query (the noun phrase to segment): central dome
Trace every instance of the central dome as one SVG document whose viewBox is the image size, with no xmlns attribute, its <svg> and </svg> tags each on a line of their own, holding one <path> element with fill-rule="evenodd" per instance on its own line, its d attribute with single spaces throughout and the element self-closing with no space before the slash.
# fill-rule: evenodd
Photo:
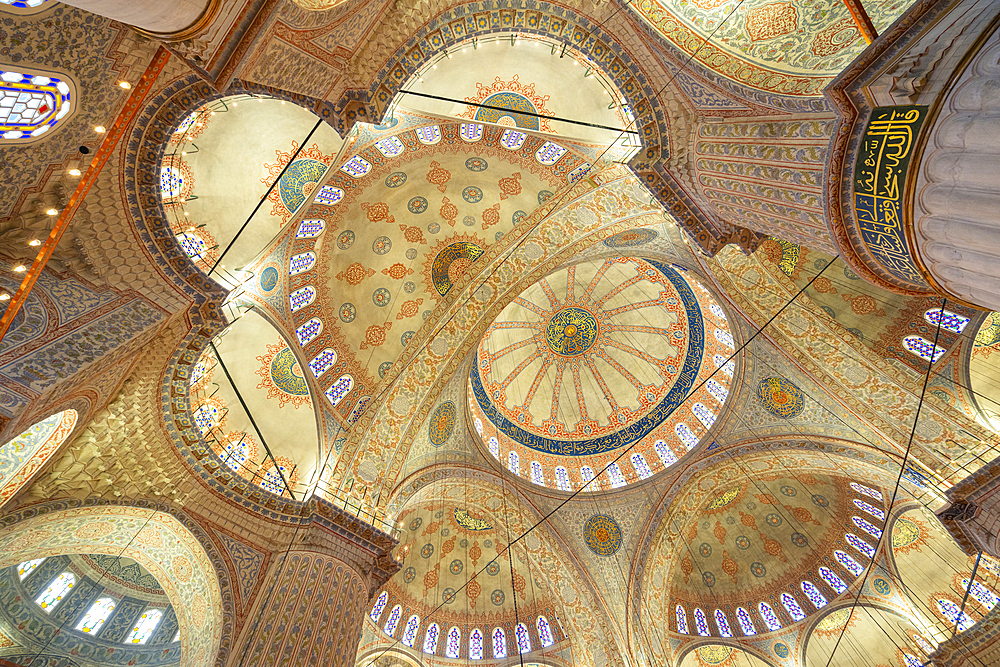
<svg viewBox="0 0 1000 667">
<path fill-rule="evenodd" d="M 707 429 L 727 392 L 731 367 L 715 372 L 732 351 L 725 343 L 731 340 L 724 314 L 704 288 L 671 266 L 654 260 L 624 257 L 562 268 L 527 289 L 505 308 L 488 329 L 477 351 L 475 368 L 470 375 L 470 403 L 477 418 L 476 427 L 494 454 L 518 474 L 522 456 L 534 482 L 566 489 L 579 473 L 582 484 L 588 472 L 572 466 L 571 456 L 596 474 L 624 448 L 636 444 L 641 460 L 632 460 L 636 475 L 641 478 L 676 461 L 699 440 L 694 432 Z M 690 391 L 715 371 L 710 390 L 686 405 Z M 684 422 L 696 402 L 704 414 Z M 717 335 L 706 337 L 706 322 Z M 630 470 L 618 470 L 622 478 L 632 476 Z"/>
</svg>

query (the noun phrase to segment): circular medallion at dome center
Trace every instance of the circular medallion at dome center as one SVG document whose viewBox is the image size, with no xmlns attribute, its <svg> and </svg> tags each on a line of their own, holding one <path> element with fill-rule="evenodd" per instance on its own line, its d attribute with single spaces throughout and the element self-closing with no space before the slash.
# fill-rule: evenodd
<svg viewBox="0 0 1000 667">
<path fill-rule="evenodd" d="M 574 356 L 584 353 L 592 347 L 597 338 L 598 332 L 598 324 L 596 319 L 588 310 L 578 307 L 569 307 L 556 312 L 549 321 L 545 330 L 545 336 L 547 344 L 552 351 L 563 356 Z"/>
</svg>

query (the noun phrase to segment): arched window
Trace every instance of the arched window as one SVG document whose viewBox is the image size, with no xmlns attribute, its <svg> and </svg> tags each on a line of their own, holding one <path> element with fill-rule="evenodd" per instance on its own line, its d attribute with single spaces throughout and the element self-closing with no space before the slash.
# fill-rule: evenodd
<svg viewBox="0 0 1000 667">
<path fill-rule="evenodd" d="M 36 599 L 36 603 L 47 613 L 51 613 L 52 610 L 73 587 L 75 584 L 75 576 L 69 572 L 62 572 Z"/>
<path fill-rule="evenodd" d="M 675 608 L 677 628 L 678 632 L 684 634 L 689 634 L 686 611 L 680 604 Z"/>
<path fill-rule="evenodd" d="M 515 630 L 518 645 L 519 653 L 527 653 L 531 651 L 531 647 L 530 638 L 526 626 L 522 623 L 518 623 Z"/>
<path fill-rule="evenodd" d="M 734 340 L 730 332 L 720 329 L 715 329 L 714 332 L 715 338 L 721 343 L 731 349 L 735 350 L 735 345 Z"/>
<path fill-rule="evenodd" d="M 594 470 L 589 466 L 581 466 L 581 480 L 586 490 L 594 491 L 599 489 L 599 482 L 590 483 L 594 478 Z"/>
<path fill-rule="evenodd" d="M 552 645 L 554 641 L 550 626 L 545 616 L 539 616 L 536 623 L 539 637 L 543 647 L 547 647 Z"/>
<path fill-rule="evenodd" d="M 854 534 L 848 533 L 845 537 L 850 544 L 859 551 L 865 554 L 871 560 L 874 556 L 875 551 L 873 547 L 863 540 L 859 538 Z"/>
<path fill-rule="evenodd" d="M 612 463 L 608 466 L 607 471 L 612 488 L 618 488 L 626 485 L 626 481 L 617 463 Z"/>
<path fill-rule="evenodd" d="M 678 423 L 675 427 L 675 433 L 687 449 L 690 450 L 694 448 L 698 443 L 698 438 L 685 423 Z"/>
<path fill-rule="evenodd" d="M 531 472 L 532 482 L 539 485 L 544 485 L 544 477 L 542 467 L 540 463 L 536 461 L 531 461 Z"/>
<path fill-rule="evenodd" d="M 218 423 L 221 417 L 218 406 L 213 402 L 207 402 L 194 409 L 193 417 L 195 424 L 203 436 Z"/>
<path fill-rule="evenodd" d="M 102 598 L 95 601 L 81 619 L 75 629 L 82 632 L 96 634 L 115 608 L 115 604 L 113 598 Z"/>
<path fill-rule="evenodd" d="M 358 155 L 355 155 L 343 165 L 339 169 L 355 178 L 361 178 L 370 171 L 372 167 L 371 163 Z"/>
<path fill-rule="evenodd" d="M 877 540 L 881 537 L 882 531 L 871 523 L 857 516 L 852 516 L 852 520 L 854 524 Z"/>
<path fill-rule="evenodd" d="M 724 403 L 728 395 L 728 390 L 715 380 L 709 379 L 706 383 L 706 388 L 720 404 Z"/>
<path fill-rule="evenodd" d="M 417 129 L 416 132 L 418 139 L 422 144 L 429 145 L 438 144 L 441 140 L 441 133 L 439 125 L 433 125 L 420 128 Z"/>
<path fill-rule="evenodd" d="M 803 591 L 817 609 L 820 609 L 828 604 L 827 600 L 816 586 L 811 582 L 807 581 L 803 581 L 801 585 Z"/>
<path fill-rule="evenodd" d="M 186 255 L 193 260 L 197 261 L 205 259 L 208 252 L 208 247 L 202 238 L 191 233 L 185 232 L 176 235 L 177 241 Z"/>
<path fill-rule="evenodd" d="M 296 334 L 301 346 L 304 347 L 310 342 L 322 331 L 323 327 L 322 321 L 317 318 L 313 318 L 296 329 Z"/>
<path fill-rule="evenodd" d="M 927 655 L 929 655 L 934 652 L 934 649 L 928 641 L 923 635 L 915 633 L 911 635 L 922 651 Z"/>
<path fill-rule="evenodd" d="M 654 446 L 658 455 L 665 468 L 677 462 L 677 457 L 669 447 L 665 441 L 661 440 L 656 440 Z"/>
<path fill-rule="evenodd" d="M 310 362 L 310 366 L 315 378 L 321 377 L 324 373 L 335 365 L 337 359 L 337 355 L 336 351 L 330 348 L 326 348 L 321 352 Z"/>
<path fill-rule="evenodd" d="M 400 605 L 393 606 L 393 608 L 384 626 L 384 632 L 391 637 L 395 632 L 402 614 L 402 609 Z"/>
<path fill-rule="evenodd" d="M 77 412 L 73 409 L 67 409 L 35 423 L 14 438 L 0 446 L 0 469 L 0 498 L 10 498 L 28 483 L 33 473 L 46 463 L 73 431 L 77 421 Z"/>
<path fill-rule="evenodd" d="M 591 167 L 590 162 L 584 162 L 570 172 L 567 178 L 568 182 L 574 183 L 586 174 L 587 174 Z"/>
<path fill-rule="evenodd" d="M 491 453 L 495 457 L 499 459 L 499 445 L 498 441 L 496 437 L 491 436 L 489 440 L 489 448 Z"/>
<path fill-rule="evenodd" d="M 988 610 L 992 610 L 998 603 L 998 597 L 990 590 L 975 580 L 969 593 Z M 969 580 L 965 578 L 961 580 L 963 591 L 969 589 Z"/>
<path fill-rule="evenodd" d="M 769 604 L 762 602 L 759 605 L 759 611 L 762 618 L 770 631 L 778 630 L 782 627 L 781 624 L 773 610 Z"/>
<path fill-rule="evenodd" d="M 439 626 L 435 623 L 431 623 L 427 629 L 423 646 L 423 652 L 430 654 L 435 654 L 439 633 Z"/>
<path fill-rule="evenodd" d="M 194 366 L 191 372 L 190 381 L 192 386 L 197 385 L 198 383 L 210 369 L 208 359 L 202 357 Z"/>
<path fill-rule="evenodd" d="M 314 202 L 321 205 L 332 206 L 336 204 L 343 198 L 344 192 L 342 189 L 329 185 L 324 185 L 314 200 Z M 301 236 L 303 228 L 307 223 L 322 222 L 321 220 L 308 220 L 303 222 L 297 234 L 297 238 L 311 238 L 319 234 L 318 233 L 307 236 Z M 320 229 L 322 232 L 322 223 Z"/>
<path fill-rule="evenodd" d="M 492 636 L 493 650 L 494 658 L 505 658 L 507 655 L 507 650 L 505 634 L 502 628 L 496 627 Z"/>
<path fill-rule="evenodd" d="M 499 143 L 505 148 L 509 150 L 519 150 L 527 138 L 527 134 L 514 130 L 508 129 L 503 132 Z"/>
<path fill-rule="evenodd" d="M 557 486 L 560 490 L 568 491 L 572 491 L 570 484 L 568 473 L 565 467 L 561 466 L 557 466 L 555 469 L 555 474 Z"/>
<path fill-rule="evenodd" d="M 883 502 L 883 496 L 881 492 L 875 489 L 854 482 L 850 482 L 850 487 L 857 492 Z"/>
<path fill-rule="evenodd" d="M 698 634 L 702 636 L 709 636 L 709 632 L 706 618 L 704 612 L 699 608 L 695 608 L 694 613 Z"/>
<path fill-rule="evenodd" d="M 641 453 L 635 453 L 630 456 L 633 467 L 640 479 L 644 479 L 650 477 L 652 473 L 644 457 Z"/>
<path fill-rule="evenodd" d="M 292 292 L 289 296 L 291 312 L 294 313 L 303 308 L 311 304 L 315 298 L 316 294 L 316 290 L 311 285 L 307 285 Z"/>
<path fill-rule="evenodd" d="M 281 458 L 278 458 L 279 464 L 268 468 L 264 471 L 260 483 L 261 487 L 277 495 L 283 495 L 286 490 L 286 483 L 291 484 L 289 477 L 289 471 Z"/>
<path fill-rule="evenodd" d="M 18 569 L 19 579 L 22 581 L 43 562 L 47 558 L 40 558 L 23 562 L 18 565 Z"/>
<path fill-rule="evenodd" d="M 960 334 L 969 323 L 970 319 L 949 311 L 938 308 L 926 311 L 924 315 L 926 321 L 935 326 L 940 322 L 941 328 L 956 333 Z"/>
<path fill-rule="evenodd" d="M 481 630 L 477 628 L 470 633 L 470 638 L 469 655 L 470 659 L 478 660 L 483 658 L 483 636 Z"/>
<path fill-rule="evenodd" d="M 312 219 L 308 220 L 303 220 L 299 225 L 296 235 L 296 239 L 311 238 L 319 236 L 324 230 L 325 224 L 322 219 Z M 332 194 L 327 190 L 331 186 L 325 186 L 321 191 L 321 195 L 316 197 L 316 202 L 323 203 L 330 200 L 324 198 L 324 194 Z M 331 188 L 342 196 L 343 191 L 338 188 Z M 319 202 L 322 198 L 325 202 Z"/>
<path fill-rule="evenodd" d="M 383 591 L 378 597 L 370 613 L 370 617 L 374 622 L 378 621 L 382 614 L 388 598 L 387 592 Z"/>
<path fill-rule="evenodd" d="M 733 637 L 732 632 L 726 616 L 722 610 L 717 609 L 715 612 L 715 619 L 718 630 L 721 636 L 726 637 Z"/>
<path fill-rule="evenodd" d="M 338 405 L 353 387 L 353 376 L 345 374 L 338 379 L 325 393 L 334 406 Z"/>
<path fill-rule="evenodd" d="M 386 157 L 391 158 L 397 156 L 403 152 L 405 148 L 401 141 L 396 136 L 390 136 L 377 141 L 375 144 L 376 149 Z"/>
<path fill-rule="evenodd" d="M 844 552 L 839 550 L 834 552 L 834 555 L 837 561 L 853 574 L 860 577 L 864 570 L 863 566 L 858 563 L 850 556 Z"/>
<path fill-rule="evenodd" d="M 847 586 L 831 569 L 824 567 L 819 567 L 819 573 L 822 579 L 838 594 L 845 592 L 847 590 Z"/>
<path fill-rule="evenodd" d="M 126 638 L 123 643 L 140 644 L 145 644 L 152 635 L 161 619 L 163 615 L 162 609 L 147 609 L 138 620 L 132 630 Z"/>
<path fill-rule="evenodd" d="M 477 142 L 482 139 L 484 129 L 484 125 L 476 124 L 463 123 L 460 132 L 462 139 L 467 142 Z"/>
<path fill-rule="evenodd" d="M 881 521 L 885 521 L 885 513 L 879 509 L 862 500 L 854 499 L 853 502 L 856 507 L 863 511 L 867 512 Z"/>
<path fill-rule="evenodd" d="M 481 437 L 483 434 L 483 425 L 481 420 L 477 416 L 475 419 L 475 427 L 477 431 L 477 432 Z"/>
<path fill-rule="evenodd" d="M 937 361 L 946 351 L 946 349 L 933 343 L 918 335 L 911 335 L 903 338 L 904 347 L 913 354 L 931 362 Z"/>
<path fill-rule="evenodd" d="M 516 475 L 519 475 L 519 458 L 517 453 L 511 450 L 508 457 L 508 467 L 510 471 Z"/>
<path fill-rule="evenodd" d="M 28 143 L 47 133 L 72 110 L 75 98 L 68 81 L 60 75 L 34 73 L 21 69 L 17 70 L 0 68 L 0 143 Z M 3 4 L 15 4 L 7 0 Z"/>
<path fill-rule="evenodd" d="M 316 260 L 316 254 L 310 251 L 310 252 L 301 253 L 294 255 L 290 260 L 289 276 L 294 276 L 300 274 L 313 268 Z"/>
<path fill-rule="evenodd" d="M 420 621 L 418 615 L 412 615 L 409 619 L 405 627 L 401 640 L 404 645 L 408 647 L 412 647 L 414 641 L 418 630 Z"/>
<path fill-rule="evenodd" d="M 449 631 L 446 642 L 446 656 L 450 658 L 457 658 L 459 655 L 461 640 L 461 633 L 459 629 L 453 626 Z"/>
<path fill-rule="evenodd" d="M 557 144 L 550 142 L 545 142 L 535 153 L 536 160 L 544 165 L 551 165 L 558 161 L 567 151 L 567 149 Z"/>
<path fill-rule="evenodd" d="M 698 402 L 693 405 L 692 410 L 700 421 L 702 422 L 706 429 L 710 428 L 714 423 L 716 416 L 713 412 L 706 408 L 702 403 Z"/>
<path fill-rule="evenodd" d="M 964 631 L 972 627 L 975 623 L 973 619 L 967 614 L 961 611 L 955 603 L 949 600 L 938 598 L 937 603 L 939 613 L 952 625 L 958 624 L 958 631 Z"/>
<path fill-rule="evenodd" d="M 731 378 L 733 377 L 735 366 L 735 362 L 731 359 L 727 361 L 727 357 L 717 354 L 713 358 L 717 368 L 721 368 L 724 374 Z"/>
<path fill-rule="evenodd" d="M 709 310 L 712 315 L 718 321 L 722 323 L 726 323 L 727 319 L 723 310 L 719 305 L 715 303 L 711 303 L 709 306 Z"/>
<path fill-rule="evenodd" d="M 911 654 L 907 653 L 904 653 L 904 659 L 907 664 L 907 667 L 922 667 L 921 661 Z"/>
<path fill-rule="evenodd" d="M 751 636 L 756 635 L 756 629 L 748 612 L 743 608 L 737 608 L 737 616 L 741 630 L 745 636 Z"/>
<path fill-rule="evenodd" d="M 787 593 L 783 593 L 780 597 L 782 604 L 794 621 L 800 621 L 805 618 L 805 614 L 794 597 Z"/>
<path fill-rule="evenodd" d="M 233 437 L 230 441 L 226 443 L 223 449 L 222 456 L 223 462 L 234 471 L 239 473 L 241 469 L 247 462 L 250 457 L 250 443 L 247 439 L 245 432 L 238 438 Z"/>
</svg>

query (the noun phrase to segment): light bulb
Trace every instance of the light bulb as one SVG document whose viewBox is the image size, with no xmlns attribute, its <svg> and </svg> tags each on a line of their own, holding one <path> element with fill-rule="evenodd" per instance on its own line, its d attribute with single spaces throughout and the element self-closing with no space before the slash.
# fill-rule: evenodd
<svg viewBox="0 0 1000 667">
<path fill-rule="evenodd" d="M 131 84 L 127 81 L 120 81 L 118 85 L 123 89 L 128 90 L 131 88 Z"/>
<path fill-rule="evenodd" d="M 9 300 L 10 296 L 10 295 L 6 293 L 2 293 L 1 295 L 0 293 L 0 301 L 4 301 Z"/>
<path fill-rule="evenodd" d="M 41 241 L 38 239 L 33 239 L 28 242 L 28 246 L 35 247 L 41 245 Z"/>
<path fill-rule="evenodd" d="M 75 169 L 70 169 L 68 173 L 72 176 L 78 177 L 81 176 L 81 171 L 78 169 L 73 168 Z"/>
<path fill-rule="evenodd" d="M 50 216 L 54 216 L 58 215 L 59 211 L 57 209 L 53 208 L 49 208 L 48 210 L 47 208 L 46 214 Z"/>
<path fill-rule="evenodd" d="M 14 271 L 19 273 L 21 272 L 25 272 L 27 268 L 23 265 L 18 265 L 13 268 Z"/>
<path fill-rule="evenodd" d="M 106 132 L 106 128 L 101 125 L 99 125 L 94 128 L 95 133 L 104 133 Z"/>
</svg>

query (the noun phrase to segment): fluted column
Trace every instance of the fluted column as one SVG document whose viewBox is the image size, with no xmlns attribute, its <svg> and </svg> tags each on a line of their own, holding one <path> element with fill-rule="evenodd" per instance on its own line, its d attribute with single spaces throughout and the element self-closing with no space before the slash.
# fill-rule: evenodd
<svg viewBox="0 0 1000 667">
<path fill-rule="evenodd" d="M 207 23 L 220 6 L 220 0 L 64 0 L 64 4 L 69 5 L 134 26 L 142 31 L 161 38 L 171 40 L 184 39 Z"/>
</svg>

